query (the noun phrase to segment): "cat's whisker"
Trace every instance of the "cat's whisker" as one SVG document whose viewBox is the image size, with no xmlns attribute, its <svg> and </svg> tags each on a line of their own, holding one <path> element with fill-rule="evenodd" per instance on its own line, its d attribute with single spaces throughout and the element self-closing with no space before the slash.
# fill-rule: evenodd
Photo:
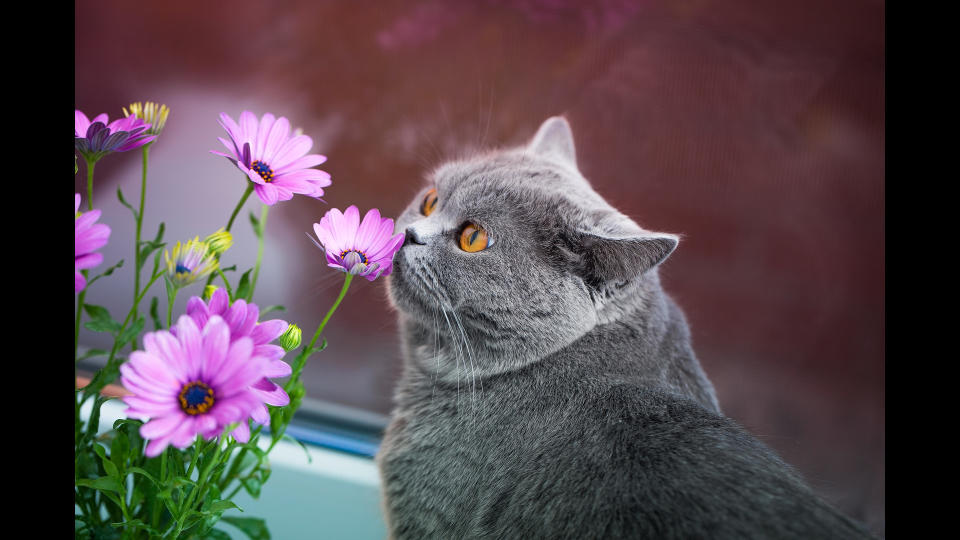
<svg viewBox="0 0 960 540">
<path fill-rule="evenodd" d="M 457 374 L 457 403 L 459 404 L 460 376 L 459 359 L 462 355 L 462 349 L 459 341 L 453 340 L 457 348 L 457 353 L 455 367 Z M 455 334 L 447 312 L 445 308 L 441 307 L 446 322 L 451 335 L 455 337 Z"/>
<path fill-rule="evenodd" d="M 475 405 L 476 384 L 477 380 L 475 366 L 473 359 L 472 348 L 467 337 L 462 323 L 455 309 L 452 307 L 451 312 L 454 317 L 465 345 L 470 363 L 471 375 L 472 382 L 471 391 L 473 393 L 474 405 Z M 482 379 L 481 377 L 480 382 L 482 393 Z"/>
<path fill-rule="evenodd" d="M 439 338 L 440 331 L 439 322 L 437 314 L 441 308 L 438 300 L 437 306 L 434 312 L 434 320 L 436 329 L 435 346 L 434 356 L 436 357 L 437 368 L 434 374 L 434 379 L 431 397 L 431 404 L 436 392 L 436 384 L 440 369 L 440 361 Z"/>
</svg>

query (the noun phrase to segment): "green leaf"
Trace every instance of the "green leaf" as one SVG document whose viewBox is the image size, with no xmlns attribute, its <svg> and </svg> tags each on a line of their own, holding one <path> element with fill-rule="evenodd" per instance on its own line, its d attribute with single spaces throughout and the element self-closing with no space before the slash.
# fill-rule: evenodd
<svg viewBox="0 0 960 540">
<path fill-rule="evenodd" d="M 123 490 L 117 478 L 106 476 L 93 479 L 89 479 L 83 478 L 76 480 L 76 485 L 104 491 L 111 491 L 119 493 Z"/>
<path fill-rule="evenodd" d="M 224 272 L 231 271 L 235 271 L 238 269 L 237 268 L 236 264 L 226 267 L 220 268 L 220 271 Z"/>
<path fill-rule="evenodd" d="M 150 538 L 158 538 L 163 536 L 163 532 L 159 531 L 148 525 L 139 519 L 133 519 L 128 521 L 116 523 L 111 523 L 110 525 L 115 528 L 121 528 L 132 531 L 146 531 L 150 536 Z"/>
<path fill-rule="evenodd" d="M 154 325 L 154 330 L 161 330 L 162 326 L 158 310 L 159 306 L 158 298 L 155 295 L 151 300 L 149 311 L 150 316 L 153 321 Z"/>
<path fill-rule="evenodd" d="M 260 518 L 227 516 L 222 518 L 223 521 L 236 527 L 252 540 L 270 540 L 271 537 L 264 520 Z"/>
<path fill-rule="evenodd" d="M 94 437 L 99 429 L 99 425 L 100 413 L 102 404 L 112 398 L 104 396 L 99 396 L 95 399 L 90 416 L 87 430 L 87 434 L 90 438 Z M 102 369 L 96 374 L 91 382 L 85 389 L 92 387 L 98 376 L 106 370 Z M 94 451 L 97 451 L 98 445 L 94 442 Z M 96 389 L 95 392 L 98 393 L 100 389 Z"/>
<path fill-rule="evenodd" d="M 126 458 L 130 448 L 130 442 L 126 432 L 115 430 L 115 435 L 111 445 L 110 457 L 113 464 L 119 471 L 125 471 Z"/>
<path fill-rule="evenodd" d="M 120 375 L 119 367 L 123 360 L 122 358 L 116 358 L 114 362 L 108 364 L 95 373 L 91 381 L 87 386 L 83 388 L 84 396 L 90 396 L 97 395 L 107 385 L 113 382 Z M 96 407 L 97 416 L 99 417 L 99 407 Z"/>
<path fill-rule="evenodd" d="M 166 288 L 167 300 L 168 306 L 172 305 L 177 293 L 177 289 L 174 284 L 168 276 L 164 276 L 164 279 Z"/>
<path fill-rule="evenodd" d="M 312 463 L 312 457 L 310 454 L 308 449 L 305 444 L 301 441 L 285 433 L 282 438 L 284 439 L 288 439 L 298 444 L 304 451 L 308 461 L 308 463 Z"/>
<path fill-rule="evenodd" d="M 242 512 L 244 510 L 230 500 L 221 500 L 215 502 L 210 505 L 210 507 L 205 509 L 206 510 L 214 513 L 226 511 L 226 510 L 236 508 Z"/>
<path fill-rule="evenodd" d="M 133 214 L 135 221 L 139 221 L 138 213 L 136 209 L 133 208 L 130 204 L 126 202 L 123 196 L 121 188 L 118 185 L 117 192 L 117 196 L 121 204 L 130 210 Z"/>
<path fill-rule="evenodd" d="M 118 343 L 118 349 L 121 348 L 138 336 L 145 326 L 145 319 L 141 316 L 134 324 L 126 328 L 117 339 Z"/>
<path fill-rule="evenodd" d="M 123 267 L 124 260 L 122 259 L 114 265 L 110 267 L 100 274 L 97 275 L 88 281 L 87 285 L 88 287 L 96 281 L 102 277 L 109 276 L 117 269 Z"/>
<path fill-rule="evenodd" d="M 98 349 L 90 349 L 78 358 L 78 362 L 94 357 L 99 356 L 105 356 L 109 353 L 106 351 Z"/>
<path fill-rule="evenodd" d="M 250 212 L 249 217 L 252 226 L 255 233 L 259 237 L 260 224 L 259 220 L 256 215 L 252 212 Z"/>
<path fill-rule="evenodd" d="M 248 269 L 242 276 L 238 285 L 237 285 L 235 298 L 230 300 L 243 299 L 249 301 L 247 296 L 250 292 L 251 286 L 249 275 L 252 269 Z"/>
<path fill-rule="evenodd" d="M 139 467 L 130 467 L 126 470 L 132 473 L 141 475 L 145 477 L 151 481 L 155 485 L 159 485 L 159 482 L 147 471 Z"/>
<path fill-rule="evenodd" d="M 205 535 L 201 537 L 201 540 L 231 540 L 230 535 L 223 531 L 218 529 L 210 529 Z"/>
<path fill-rule="evenodd" d="M 246 491 L 255 499 L 259 498 L 260 492 L 261 492 L 262 484 L 258 478 L 254 477 L 246 477 L 244 478 L 240 478 L 240 482 Z"/>
<path fill-rule="evenodd" d="M 286 310 L 285 306 L 281 305 L 270 305 L 260 312 L 261 317 L 266 314 L 272 311 L 286 311 Z"/>
<path fill-rule="evenodd" d="M 84 304 L 83 308 L 91 319 L 91 321 L 87 322 L 84 326 L 89 329 L 96 332 L 114 332 L 119 330 L 121 325 L 111 317 L 107 309 L 101 306 L 90 304 Z"/>
</svg>

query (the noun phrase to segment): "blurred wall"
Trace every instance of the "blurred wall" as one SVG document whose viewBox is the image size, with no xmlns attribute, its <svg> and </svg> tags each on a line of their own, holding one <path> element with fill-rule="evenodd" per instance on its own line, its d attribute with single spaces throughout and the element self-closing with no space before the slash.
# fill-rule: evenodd
<svg viewBox="0 0 960 540">
<path fill-rule="evenodd" d="M 524 143 L 547 116 L 564 113 L 573 125 L 581 168 L 603 197 L 647 228 L 681 234 L 684 240 L 660 271 L 665 287 L 686 311 L 702 364 L 717 388 L 722 408 L 790 461 L 826 497 L 882 534 L 885 522 L 884 331 L 885 34 L 883 2 L 808 0 L 566 1 L 562 0 L 201 2 L 103 2 L 76 2 L 75 106 L 92 116 L 106 111 L 114 119 L 130 101 L 154 100 L 173 108 L 167 128 L 152 150 L 144 237 L 165 220 L 168 242 L 202 236 L 224 225 L 245 187 L 242 175 L 228 160 L 208 153 L 220 147 L 219 112 L 285 115 L 314 139 L 313 151 L 327 155 L 333 183 L 322 202 L 298 197 L 270 208 L 265 258 L 254 302 L 286 305 L 284 317 L 311 333 L 339 291 L 341 276 L 326 267 L 321 252 L 304 236 L 329 207 L 377 207 L 387 216 L 397 216 L 422 184 L 423 173 L 444 159 L 479 147 Z M 394 320 L 381 281 L 356 283 L 326 332 L 330 346 L 307 367 L 308 396 L 387 414 L 400 363 Z M 125 314 L 132 291 L 133 219 L 115 198 L 118 185 L 131 201 L 139 195 L 140 152 L 107 156 L 96 167 L 94 202 L 113 231 L 103 268 L 124 257 L 128 265 L 90 289 L 88 300 Z M 225 265 L 253 266 L 257 244 L 244 215 L 260 207 L 253 196 L 235 227 L 237 245 L 225 256 Z M 103 347 L 103 336 L 83 331 L 82 343 Z M 86 196 L 83 163 L 74 188 Z M 175 314 L 200 288 L 181 293 Z"/>
</svg>

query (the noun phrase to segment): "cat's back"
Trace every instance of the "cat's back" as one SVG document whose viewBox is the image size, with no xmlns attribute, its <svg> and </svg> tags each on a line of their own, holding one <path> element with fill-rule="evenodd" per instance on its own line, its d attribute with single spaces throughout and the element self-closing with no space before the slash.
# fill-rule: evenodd
<svg viewBox="0 0 960 540">
<path fill-rule="evenodd" d="M 389 511 L 405 528 L 395 531 L 399 538 L 852 538 L 869 536 L 824 503 L 770 450 L 731 421 L 686 398 L 615 377 L 600 377 L 573 372 L 548 374 L 552 381 L 565 379 L 576 386 L 539 385 L 524 372 L 490 381 L 473 395 L 469 389 L 432 388 L 430 401 L 419 399 L 399 410 L 385 440 L 380 462 L 391 505 Z"/>
</svg>

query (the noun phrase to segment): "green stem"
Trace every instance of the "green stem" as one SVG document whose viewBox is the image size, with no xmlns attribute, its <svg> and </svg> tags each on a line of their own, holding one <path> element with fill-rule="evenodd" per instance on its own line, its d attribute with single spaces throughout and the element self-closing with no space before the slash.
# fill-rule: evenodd
<svg viewBox="0 0 960 540">
<path fill-rule="evenodd" d="M 233 211 L 230 217 L 226 227 L 226 231 L 229 232 L 236 217 L 243 205 L 249 197 L 254 190 L 254 184 L 245 176 L 244 178 L 248 184 L 246 189 L 239 202 Z"/>
<path fill-rule="evenodd" d="M 269 206 L 264 204 L 261 209 L 261 216 L 259 221 L 257 234 L 258 238 L 258 250 L 256 262 L 252 281 L 251 282 L 249 294 L 247 300 L 248 302 L 252 301 L 254 290 L 256 286 L 260 270 L 263 255 L 265 240 L 265 228 Z"/>
<path fill-rule="evenodd" d="M 92 198 L 93 192 L 93 181 L 94 169 L 96 160 L 86 160 L 87 164 L 87 178 L 88 210 L 91 211 L 93 210 Z"/>
<path fill-rule="evenodd" d="M 169 297 L 168 301 L 167 324 L 168 330 L 171 326 L 172 318 L 172 312 L 177 293 L 179 289 L 175 287 L 173 294 Z"/>
<path fill-rule="evenodd" d="M 318 327 L 312 339 L 308 345 L 303 348 L 301 352 L 295 360 L 295 364 L 292 375 L 285 386 L 288 392 L 296 381 L 305 364 L 306 359 L 309 355 L 331 317 L 345 296 L 350 285 L 354 277 L 352 274 L 346 274 L 344 284 L 338 297 Z"/>
<path fill-rule="evenodd" d="M 245 175 L 244 178 L 247 183 L 247 186 L 237 205 L 234 209 L 229 219 L 225 229 L 226 233 L 230 231 L 237 215 L 250 195 L 254 190 L 255 183 L 254 185 Z M 209 286 L 215 278 L 215 274 L 211 273 L 206 282 L 205 286 Z M 219 263 L 220 258 L 220 254 L 216 254 L 216 259 Z"/>
<path fill-rule="evenodd" d="M 79 294 L 77 302 L 77 312 L 75 320 L 75 366 L 78 357 L 79 333 L 82 315 L 82 308 L 84 304 L 84 301 L 87 290 L 86 286 Z M 87 270 L 82 270 L 81 272 L 86 279 L 87 276 Z"/>
<path fill-rule="evenodd" d="M 140 247 L 142 226 L 145 203 L 145 197 L 147 182 L 148 158 L 149 150 L 152 144 L 148 143 L 142 147 L 142 176 L 141 183 L 140 204 L 136 222 L 135 251 L 135 266 L 134 274 L 135 278 L 134 303 L 135 321 L 138 314 L 138 298 L 140 290 L 140 271 L 142 262 L 140 258 Z"/>
</svg>

